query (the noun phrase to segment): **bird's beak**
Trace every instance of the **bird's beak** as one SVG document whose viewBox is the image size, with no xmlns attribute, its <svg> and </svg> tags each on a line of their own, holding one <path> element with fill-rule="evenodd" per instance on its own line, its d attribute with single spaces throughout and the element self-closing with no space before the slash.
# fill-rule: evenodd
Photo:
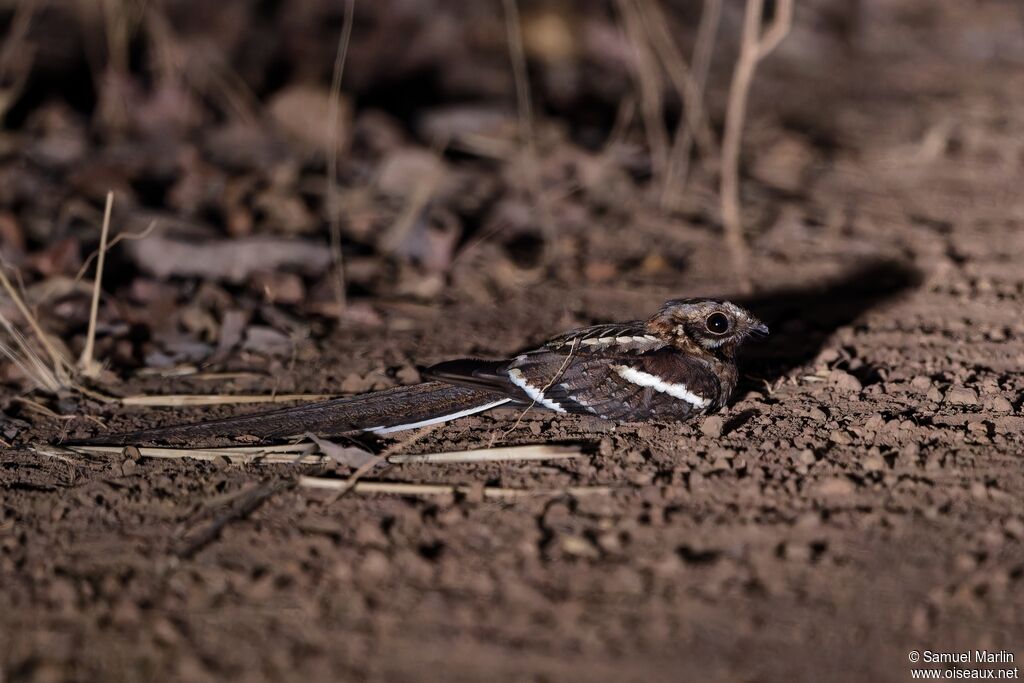
<svg viewBox="0 0 1024 683">
<path fill-rule="evenodd" d="M 759 321 L 754 321 L 750 328 L 753 335 L 759 337 L 765 337 L 769 335 L 769 330 L 768 326 L 763 323 Z"/>
</svg>

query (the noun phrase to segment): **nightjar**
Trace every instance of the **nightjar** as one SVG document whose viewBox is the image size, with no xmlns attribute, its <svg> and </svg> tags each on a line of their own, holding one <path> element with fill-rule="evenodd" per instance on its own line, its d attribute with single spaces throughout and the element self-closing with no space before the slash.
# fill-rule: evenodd
<svg viewBox="0 0 1024 683">
<path fill-rule="evenodd" d="M 327 435 L 358 431 L 388 433 L 448 421 L 503 406 L 531 407 L 562 413 L 583 414 L 614 421 L 681 421 L 723 408 L 737 384 L 736 350 L 750 336 L 766 336 L 769 329 L 749 312 L 731 302 L 708 299 L 669 300 L 648 320 L 590 326 L 560 335 L 538 347 L 506 360 L 463 359 L 441 363 L 423 371 L 427 382 L 252 415 L 96 437 L 78 443 L 116 444 L 179 441 L 194 443 L 203 439 L 250 436 L 262 439 L 281 438 L 310 432 Z"/>
</svg>

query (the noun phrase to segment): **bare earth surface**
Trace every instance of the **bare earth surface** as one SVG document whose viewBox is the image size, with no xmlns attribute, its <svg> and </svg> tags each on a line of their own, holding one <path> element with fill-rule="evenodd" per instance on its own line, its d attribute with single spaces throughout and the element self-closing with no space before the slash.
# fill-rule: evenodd
<svg viewBox="0 0 1024 683">
<path fill-rule="evenodd" d="M 59 421 L 22 412 L 33 425 L 0 454 L 0 679 L 6 681 L 267 680 L 909 680 L 909 650 L 1007 649 L 1024 659 L 1024 413 L 1024 265 L 1024 19 L 1014 3 L 945 4 L 934 22 L 874 3 L 849 53 L 819 59 L 782 50 L 758 77 L 749 124 L 747 200 L 758 294 L 744 300 L 771 325 L 772 337 L 748 347 L 734 403 L 719 415 L 691 425 L 611 425 L 532 411 L 504 438 L 517 413 L 508 410 L 451 424 L 404 448 L 407 453 L 485 447 L 496 433 L 503 443 L 582 443 L 586 457 L 548 463 L 391 466 L 373 479 L 551 489 L 605 485 L 609 494 L 485 501 L 479 496 L 330 495 L 289 487 L 301 467 L 108 458 L 63 461 L 34 454 L 28 445 L 96 431 L 90 420 Z M 715 226 L 672 227 L 638 203 L 581 218 L 554 258 L 611 263 L 614 278 L 584 277 L 568 266 L 549 278 L 498 290 L 476 275 L 489 265 L 468 257 L 439 304 L 364 299 L 381 312 L 383 328 L 346 327 L 310 341 L 295 363 L 269 361 L 256 379 L 215 383 L 178 379 L 134 379 L 122 393 L 356 391 L 414 381 L 413 367 L 461 355 L 504 356 L 575 325 L 646 316 L 668 297 L 733 293 L 728 261 Z M 116 431 L 246 410 L 223 406 L 207 410 L 135 409 L 83 404 Z M 199 544 L 206 529 L 266 482 L 281 484 L 263 503 Z M 667 270 L 637 266 L 652 252 L 671 265 Z M 972 44 L 974 30 L 1006 40 Z"/>
</svg>

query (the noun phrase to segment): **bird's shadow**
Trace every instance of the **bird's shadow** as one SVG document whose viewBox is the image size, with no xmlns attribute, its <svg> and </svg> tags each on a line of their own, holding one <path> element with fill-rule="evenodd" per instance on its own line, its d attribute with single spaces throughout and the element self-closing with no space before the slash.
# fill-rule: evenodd
<svg viewBox="0 0 1024 683">
<path fill-rule="evenodd" d="M 921 284 L 922 271 L 909 264 L 895 260 L 876 260 L 864 263 L 839 277 L 814 286 L 780 289 L 736 300 L 769 326 L 771 333 L 769 338 L 749 341 L 742 349 L 740 360 L 743 376 L 740 389 L 752 388 L 762 380 L 773 382 L 797 367 L 807 364 L 817 356 L 830 336 L 838 329 L 853 323 L 866 312 Z"/>
</svg>

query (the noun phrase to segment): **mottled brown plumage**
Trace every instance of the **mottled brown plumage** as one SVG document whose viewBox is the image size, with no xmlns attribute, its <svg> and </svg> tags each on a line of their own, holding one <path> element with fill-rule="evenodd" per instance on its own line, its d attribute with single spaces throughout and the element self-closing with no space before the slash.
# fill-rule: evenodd
<svg viewBox="0 0 1024 683">
<path fill-rule="evenodd" d="M 428 370 L 426 375 L 441 381 L 488 389 L 510 397 L 517 403 L 526 403 L 561 412 L 587 414 L 614 420 L 685 420 L 697 414 L 722 408 L 735 387 L 739 375 L 735 363 L 736 348 L 751 334 L 767 334 L 767 328 L 750 313 L 732 303 L 713 300 L 676 300 L 667 302 L 658 313 L 647 320 L 587 327 L 558 336 L 540 347 L 504 362 L 462 360 L 439 364 Z M 724 319 L 726 327 L 719 333 L 708 328 L 708 319 Z"/>
<path fill-rule="evenodd" d="M 442 363 L 426 370 L 427 383 L 253 415 L 90 439 L 88 443 L 196 442 L 214 438 L 250 436 L 260 439 L 274 439 L 310 432 L 326 435 L 363 430 L 384 433 L 450 420 L 503 405 L 532 406 L 557 412 L 593 415 L 607 420 L 683 420 L 724 407 L 737 382 L 736 349 L 748 336 L 767 334 L 767 327 L 745 310 L 729 302 L 691 299 L 669 301 L 649 320 L 591 326 L 561 335 L 539 347 L 504 361 L 465 359 Z"/>
</svg>

